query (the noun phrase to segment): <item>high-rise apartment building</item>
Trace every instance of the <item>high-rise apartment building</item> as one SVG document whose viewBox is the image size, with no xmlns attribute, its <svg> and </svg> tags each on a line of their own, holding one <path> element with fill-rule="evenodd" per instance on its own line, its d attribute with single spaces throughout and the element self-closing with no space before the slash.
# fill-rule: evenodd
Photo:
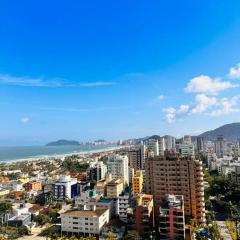
<svg viewBox="0 0 240 240">
<path fill-rule="evenodd" d="M 167 195 L 164 199 L 160 207 L 159 227 L 160 239 L 167 239 L 171 240 L 180 239 L 184 240 L 185 238 L 185 226 L 184 209 L 184 205 L 183 196 L 181 195 Z"/>
<path fill-rule="evenodd" d="M 65 201 L 68 199 L 75 198 L 73 197 L 77 196 L 77 180 L 76 178 L 72 178 L 68 175 L 66 176 L 61 176 L 55 183 L 53 187 L 53 191 L 56 199 L 59 201 Z"/>
<path fill-rule="evenodd" d="M 176 141 L 175 137 L 173 137 L 168 135 L 164 137 L 165 141 L 166 150 L 172 150 L 176 148 Z"/>
<path fill-rule="evenodd" d="M 219 156 L 219 158 L 224 156 L 225 147 L 225 143 L 224 139 L 222 135 L 220 135 L 216 138 L 218 139 L 215 141 L 215 152 L 217 156 L 218 158 Z"/>
<path fill-rule="evenodd" d="M 148 152 L 151 152 L 153 156 L 159 156 L 159 147 L 158 140 L 156 139 L 149 139 L 148 142 L 147 146 L 148 150 Z"/>
<path fill-rule="evenodd" d="M 202 152 L 204 149 L 204 144 L 203 137 L 197 137 L 197 149 L 198 153 Z"/>
<path fill-rule="evenodd" d="M 147 152 L 146 145 L 141 145 L 140 147 L 129 151 L 129 162 L 130 168 L 134 168 L 135 171 L 143 169 L 144 167 L 145 160 L 147 156 Z"/>
<path fill-rule="evenodd" d="M 179 144 L 178 147 L 178 151 L 181 155 L 186 156 L 190 156 L 188 155 L 193 156 L 195 155 L 195 149 L 194 144 L 190 144 L 182 143 L 184 144 Z"/>
<path fill-rule="evenodd" d="M 111 173 L 113 178 L 116 179 L 121 179 L 126 187 L 126 185 L 129 185 L 129 172 L 128 161 L 128 157 L 126 156 L 116 155 L 112 155 L 114 156 L 110 156 L 107 161 L 107 167 L 108 173 Z"/>
<path fill-rule="evenodd" d="M 107 173 L 107 166 L 101 161 L 98 162 L 94 165 L 96 166 L 93 166 L 90 170 L 90 178 L 91 180 L 100 181 L 104 179 L 105 179 L 105 177 Z"/>
<path fill-rule="evenodd" d="M 142 164 L 141 169 L 144 169 L 145 161 L 145 160 L 147 157 L 147 146 L 145 144 L 141 144 L 140 146 L 141 154 L 141 162 Z"/>
<path fill-rule="evenodd" d="M 154 223 L 154 212 L 153 208 L 154 208 L 153 200 L 153 196 L 148 194 L 142 194 L 138 196 L 137 197 L 136 216 L 136 229 L 140 236 L 144 239 L 149 239 L 149 237 L 152 231 Z"/>
<path fill-rule="evenodd" d="M 128 209 L 130 206 L 130 195 L 128 193 L 124 193 L 124 194 L 119 195 L 118 199 L 119 213 L 119 219 L 124 222 L 126 223 L 127 221 Z"/>
<path fill-rule="evenodd" d="M 154 199 L 155 211 L 155 216 L 159 216 L 159 207 L 161 206 L 163 199 L 166 194 L 183 195 L 184 197 L 184 207 L 185 211 L 186 219 L 194 218 L 200 224 L 205 224 L 205 211 L 204 196 L 203 175 L 202 164 L 200 160 L 195 160 L 190 156 L 183 156 L 169 153 L 163 157 L 159 157 L 149 158 L 146 162 L 146 180 L 146 192 L 153 195 Z"/>
<path fill-rule="evenodd" d="M 183 139 L 183 143 L 186 144 L 192 144 L 191 135 L 184 135 Z"/>
<path fill-rule="evenodd" d="M 164 153 L 166 149 L 165 141 L 164 137 L 160 137 L 158 141 L 159 148 L 158 146 L 159 150 L 159 154 L 160 156 L 164 156 Z"/>
<path fill-rule="evenodd" d="M 138 194 L 136 193 L 141 193 L 143 189 L 143 175 L 141 170 L 140 170 L 136 171 L 136 172 L 132 180 L 132 191 L 133 195 Z"/>
</svg>

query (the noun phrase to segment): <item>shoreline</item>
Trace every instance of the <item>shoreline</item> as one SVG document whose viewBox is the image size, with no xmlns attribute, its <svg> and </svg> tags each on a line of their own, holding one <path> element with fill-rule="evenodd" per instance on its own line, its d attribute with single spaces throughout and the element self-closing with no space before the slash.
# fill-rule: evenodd
<svg viewBox="0 0 240 240">
<path fill-rule="evenodd" d="M 119 150 L 128 146 L 111 146 L 109 147 L 102 148 L 90 150 L 76 151 L 60 154 L 59 154 L 39 155 L 25 158 L 14 159 L 10 160 L 0 160 L 0 164 L 12 164 L 17 162 L 28 161 L 35 161 L 48 160 L 61 159 L 67 157 L 65 156 L 78 155 L 88 155 L 96 153 L 111 152 L 109 151 Z"/>
</svg>

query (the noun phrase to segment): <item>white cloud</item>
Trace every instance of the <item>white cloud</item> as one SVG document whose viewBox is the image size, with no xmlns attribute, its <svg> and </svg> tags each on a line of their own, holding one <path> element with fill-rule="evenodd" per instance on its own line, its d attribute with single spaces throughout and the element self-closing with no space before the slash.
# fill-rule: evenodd
<svg viewBox="0 0 240 240">
<path fill-rule="evenodd" d="M 170 108 L 163 109 L 163 110 L 166 114 L 165 118 L 166 122 L 170 124 L 174 122 L 175 122 L 176 118 L 176 109 L 172 107 L 168 107 Z"/>
<path fill-rule="evenodd" d="M 49 79 L 45 79 L 41 77 L 37 78 L 32 78 L 24 76 L 23 77 L 19 77 L 13 76 L 6 74 L 0 74 L 0 84 L 3 85 L 26 86 L 24 87 L 96 87 L 107 86 L 111 86 L 116 84 L 116 82 L 99 81 L 93 82 L 78 82 L 80 83 L 66 81 L 66 80 L 58 78 Z"/>
<path fill-rule="evenodd" d="M 179 112 L 182 113 L 187 113 L 189 110 L 190 106 L 188 105 L 181 105 L 179 108 Z"/>
<path fill-rule="evenodd" d="M 26 124 L 31 120 L 27 117 L 22 117 L 21 119 L 20 117 L 20 121 L 22 124 Z"/>
<path fill-rule="evenodd" d="M 228 114 L 236 112 L 240 112 L 240 108 L 236 107 L 240 102 L 240 95 L 236 96 L 235 96 L 229 99 L 227 98 L 223 98 L 221 99 L 219 104 L 220 106 L 220 108 L 215 110 L 211 112 L 211 116 L 215 117 L 219 117 L 219 116 Z"/>
<path fill-rule="evenodd" d="M 209 116 L 215 117 L 232 113 L 240 112 L 240 95 L 229 98 L 221 98 L 217 95 L 222 91 L 233 88 L 240 87 L 240 84 L 235 84 L 230 81 L 225 81 L 219 78 L 212 78 L 206 75 L 201 75 L 190 80 L 187 84 L 185 91 L 189 93 L 195 93 L 194 100 L 189 104 L 183 104 L 173 108 L 171 107 L 162 110 L 165 112 L 165 119 L 168 123 L 172 123 L 179 119 L 180 119 L 187 115 L 201 114 L 205 113 Z M 228 77 L 233 79 L 240 78 L 240 63 L 229 70 Z"/>
<path fill-rule="evenodd" d="M 188 105 L 181 105 L 178 109 L 171 107 L 163 109 L 163 112 L 167 113 L 165 115 L 165 121 L 170 124 L 174 122 L 179 118 L 180 118 L 184 115 L 188 114 L 189 112 L 190 106 Z"/>
<path fill-rule="evenodd" d="M 196 104 L 196 105 L 192 110 L 191 112 L 195 114 L 200 113 L 202 113 L 206 111 L 210 108 L 216 105 L 217 103 L 217 99 L 214 97 L 208 97 L 207 95 L 203 94 L 197 94 L 195 98 Z"/>
<path fill-rule="evenodd" d="M 238 85 L 232 84 L 231 82 L 227 81 L 221 81 L 218 79 L 213 79 L 210 77 L 205 75 L 201 75 L 190 80 L 190 81 L 185 89 L 186 92 L 193 93 L 199 93 L 212 94 L 214 95 L 221 91 L 240 86 Z"/>
<path fill-rule="evenodd" d="M 164 95 L 159 95 L 157 98 L 157 100 L 161 100 L 160 101 L 166 98 L 165 97 Z"/>
<path fill-rule="evenodd" d="M 232 67 L 230 68 L 228 76 L 233 79 L 235 79 L 240 78 L 240 63 L 238 64 L 234 67 Z"/>
</svg>

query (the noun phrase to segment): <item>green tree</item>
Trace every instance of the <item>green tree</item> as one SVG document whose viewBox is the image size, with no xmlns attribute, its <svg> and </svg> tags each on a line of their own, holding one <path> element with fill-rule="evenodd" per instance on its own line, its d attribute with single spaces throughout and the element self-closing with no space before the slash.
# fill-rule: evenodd
<svg viewBox="0 0 240 240">
<path fill-rule="evenodd" d="M 26 226 L 22 226 L 18 228 L 18 234 L 22 236 L 24 235 L 28 235 L 29 233 L 29 232 Z"/>
<path fill-rule="evenodd" d="M 38 223 L 38 224 L 42 226 L 43 225 L 50 222 L 50 218 L 47 216 L 43 214 L 40 214 L 34 217 L 34 221 Z"/>
<path fill-rule="evenodd" d="M 3 201 L 1 202 L 0 203 L 0 213 L 2 221 L 1 222 L 3 225 L 3 222 L 7 221 L 6 220 L 7 215 L 12 212 L 12 203 L 7 201 Z"/>
<path fill-rule="evenodd" d="M 55 194 L 54 196 L 53 192 L 50 192 L 50 196 L 49 194 L 47 201 L 50 207 L 52 205 L 56 202 Z"/>
<path fill-rule="evenodd" d="M 237 237 L 237 240 L 239 239 L 239 230 L 240 216 L 238 212 L 237 207 L 230 202 L 229 204 L 230 212 L 231 212 L 230 217 L 231 221 L 234 222 L 235 226 L 236 233 Z"/>
<path fill-rule="evenodd" d="M 51 219 L 53 223 L 57 218 L 58 214 L 58 210 L 53 208 L 51 208 L 49 212 L 49 216 Z"/>
</svg>

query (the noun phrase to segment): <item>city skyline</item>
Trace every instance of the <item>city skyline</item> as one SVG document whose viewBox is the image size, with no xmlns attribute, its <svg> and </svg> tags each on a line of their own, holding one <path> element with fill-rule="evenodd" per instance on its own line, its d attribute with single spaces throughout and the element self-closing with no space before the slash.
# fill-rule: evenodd
<svg viewBox="0 0 240 240">
<path fill-rule="evenodd" d="M 239 121 L 240 113 L 240 48 L 239 44 L 240 36 L 240 3 L 236 1 L 224 3 L 204 1 L 199 3 L 188 1 L 181 3 L 174 1 L 174 10 L 172 4 L 155 1 L 150 4 L 138 1 L 115 3 L 110 1 L 85 3 L 80 3 L 76 1 L 72 4 L 43 1 L 39 4 L 15 1 L 15 4 L 0 3 L 3 12 L 0 16 L 0 31 L 1 35 L 0 56 L 0 109 L 1 113 L 0 124 L 1 128 L 0 145 L 31 145 L 44 144 L 50 141 L 64 138 L 84 141 L 102 138 L 109 140 L 125 139 L 156 134 L 162 135 L 169 134 L 179 137 L 185 134 L 197 135 L 202 132 L 213 129 L 225 124 Z"/>
</svg>

